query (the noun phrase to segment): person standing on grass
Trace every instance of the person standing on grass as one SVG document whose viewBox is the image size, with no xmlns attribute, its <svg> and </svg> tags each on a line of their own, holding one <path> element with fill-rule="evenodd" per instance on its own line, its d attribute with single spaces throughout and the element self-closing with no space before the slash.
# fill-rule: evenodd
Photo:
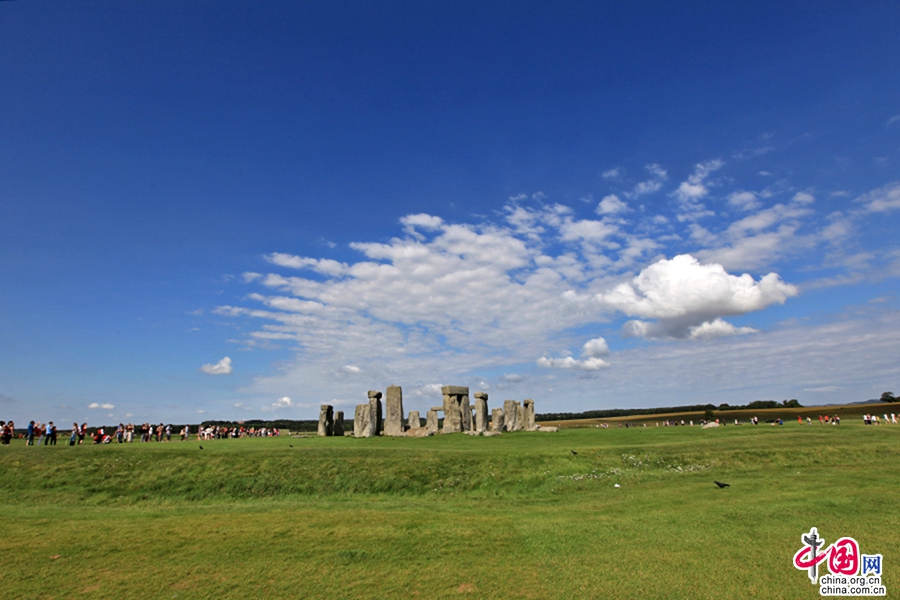
<svg viewBox="0 0 900 600">
<path fill-rule="evenodd" d="M 69 444 L 70 446 L 74 446 L 77 440 L 79 427 L 78 427 L 77 423 L 73 423 L 72 432 L 69 440 Z"/>
<path fill-rule="evenodd" d="M 85 437 L 87 433 L 87 424 L 86 422 L 81 425 L 78 431 L 78 445 L 82 445 L 84 441 Z"/>
<path fill-rule="evenodd" d="M 29 424 L 27 428 L 26 434 L 27 440 L 26 445 L 33 445 L 34 443 L 35 427 L 35 423 L 32 419 Z"/>
<path fill-rule="evenodd" d="M 57 428 L 52 420 L 48 425 L 48 445 L 57 445 Z"/>
</svg>

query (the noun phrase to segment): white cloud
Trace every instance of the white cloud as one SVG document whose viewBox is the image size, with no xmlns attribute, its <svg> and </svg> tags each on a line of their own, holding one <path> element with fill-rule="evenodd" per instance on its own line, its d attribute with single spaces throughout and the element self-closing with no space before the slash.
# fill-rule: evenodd
<svg viewBox="0 0 900 600">
<path fill-rule="evenodd" d="M 246 272 L 242 274 L 243 283 L 250 283 L 262 277 L 261 273 L 251 272 Z"/>
<path fill-rule="evenodd" d="M 654 193 L 660 190 L 668 177 L 667 171 L 657 164 L 649 164 L 644 168 L 652 174 L 650 179 L 639 183 L 635 185 L 631 192 L 624 194 L 630 198 L 635 198 Z"/>
<path fill-rule="evenodd" d="M 707 211 L 700 201 L 708 195 L 709 191 L 705 181 L 710 174 L 723 166 L 724 162 L 719 159 L 715 159 L 695 165 L 694 173 L 681 183 L 676 191 L 672 194 L 680 203 L 682 212 L 679 216 L 679 220 L 696 220 L 700 218 L 713 215 L 712 211 Z"/>
<path fill-rule="evenodd" d="M 894 115 L 887 120 L 886 124 L 889 126 L 894 124 L 900 122 L 900 115 Z"/>
<path fill-rule="evenodd" d="M 618 179 L 623 175 L 623 170 L 620 166 L 603 172 L 602 175 L 603 179 L 612 180 Z"/>
<path fill-rule="evenodd" d="M 597 358 L 610 355 L 610 351 L 606 340 L 602 337 L 597 337 L 599 338 L 592 339 L 585 343 L 583 347 L 583 356 L 591 358 Z"/>
<path fill-rule="evenodd" d="M 743 190 L 734 192 L 727 197 L 728 204 L 745 211 L 752 210 L 759 208 L 761 205 L 755 193 Z"/>
<path fill-rule="evenodd" d="M 239 341 L 252 349 L 269 340 L 294 349 L 296 355 L 238 392 L 252 397 L 255 406 L 267 406 L 287 390 L 300 390 L 295 407 L 330 397 L 350 398 L 349 403 L 365 402 L 365 390 L 400 382 L 415 408 L 426 408 L 440 397 L 440 384 L 509 386 L 527 380 L 529 388 L 582 378 L 611 376 L 622 368 L 621 351 L 610 361 L 608 339 L 617 332 L 646 339 L 686 340 L 662 345 L 672 349 L 720 344 L 725 340 L 762 339 L 768 333 L 727 321 L 784 302 L 798 293 L 776 273 L 790 267 L 808 288 L 821 268 L 834 286 L 860 280 L 862 269 L 880 267 L 879 277 L 900 275 L 900 255 L 890 255 L 891 248 L 859 249 L 862 219 L 893 209 L 899 184 L 891 184 L 858 198 L 855 207 L 825 216 L 816 209 L 835 204 L 826 190 L 816 192 L 823 202 L 785 180 L 764 190 L 726 189 L 719 197 L 741 211 L 730 211 L 702 223 L 678 221 L 652 212 L 652 203 L 627 208 L 640 216 L 633 223 L 621 218 L 623 201 L 612 194 L 599 203 L 597 219 L 581 218 L 591 210 L 579 202 L 575 208 L 544 202 L 522 207 L 513 202 L 498 212 L 497 222 L 450 224 L 433 215 L 417 214 L 400 218 L 395 231 L 375 242 L 363 240 L 348 246 L 359 255 L 346 263 L 273 252 L 265 258 L 273 266 L 315 272 L 269 273 L 251 280 L 258 293 L 247 295 L 247 306 L 221 306 L 214 311 L 220 316 L 261 322 Z M 722 166 L 721 160 L 700 164 L 686 182 L 704 187 L 732 185 L 725 179 L 709 182 L 709 174 Z M 803 271 L 784 261 L 793 253 L 803 258 Z M 661 181 L 665 171 L 651 164 L 653 181 Z M 586 341 L 580 330 L 607 336 Z M 698 200 L 689 202 L 689 211 L 705 210 Z M 772 205 L 768 198 L 786 198 Z"/>
<path fill-rule="evenodd" d="M 292 402 L 290 397 L 285 396 L 279 399 L 270 406 L 277 409 L 280 408 L 288 408 L 292 407 Z"/>
<path fill-rule="evenodd" d="M 761 310 L 772 304 L 782 304 L 797 293 L 796 287 L 783 282 L 777 274 L 771 273 L 756 281 L 748 274 L 737 276 L 729 274 L 720 264 L 702 264 L 690 255 L 679 255 L 670 260 L 661 260 L 645 269 L 631 281 L 618 285 L 611 291 L 598 294 L 593 298 L 601 307 L 619 310 L 628 316 L 657 319 L 656 324 L 633 320 L 626 325 L 625 333 L 650 338 L 670 337 L 675 338 L 701 337 L 704 332 L 725 333 L 725 328 L 713 322 L 723 316 L 735 316 Z"/>
<path fill-rule="evenodd" d="M 604 197 L 600 202 L 596 210 L 597 213 L 603 215 L 611 215 L 629 211 L 630 209 L 627 204 L 620 199 L 615 194 L 611 194 Z"/>
<path fill-rule="evenodd" d="M 99 403 L 95 402 L 88 405 L 88 409 L 94 409 L 113 410 L 115 407 L 115 405 L 108 403 Z"/>
<path fill-rule="evenodd" d="M 227 356 L 215 364 L 204 364 L 200 369 L 202 372 L 213 375 L 226 375 L 232 373 L 231 359 Z"/>
<path fill-rule="evenodd" d="M 416 228 L 422 229 L 428 231 L 433 231 L 441 228 L 445 222 L 439 217 L 422 213 L 419 214 L 407 215 L 401 218 L 400 221 L 404 228 L 404 230 L 408 235 L 419 236 Z"/>
<path fill-rule="evenodd" d="M 862 195 L 855 199 L 854 202 L 861 203 L 868 212 L 886 212 L 891 210 L 900 209 L 900 182 L 893 182 Z"/>
<path fill-rule="evenodd" d="M 517 383 L 525 380 L 526 378 L 525 376 L 518 374 L 505 374 L 500 377 L 501 380 L 507 382 Z"/>
<path fill-rule="evenodd" d="M 348 268 L 347 265 L 330 259 L 317 259 L 297 256 L 276 252 L 266 256 L 267 261 L 279 266 L 297 269 L 309 269 L 327 276 L 339 276 L 345 274 Z"/>
<path fill-rule="evenodd" d="M 582 346 L 582 358 L 579 360 L 570 356 L 558 358 L 552 358 L 542 357 L 537 360 L 536 364 L 541 367 L 571 370 L 594 371 L 602 369 L 611 365 L 600 357 L 610 356 L 610 351 L 606 340 L 601 337 L 589 340 Z"/>
<path fill-rule="evenodd" d="M 706 340 L 724 336 L 737 335 L 741 335 L 758 332 L 758 330 L 748 327 L 736 327 L 732 324 L 725 321 L 719 318 L 712 321 L 708 321 L 691 328 L 689 336 L 692 339 L 699 339 Z"/>
<path fill-rule="evenodd" d="M 536 362 L 538 366 L 548 368 L 571 370 L 594 371 L 609 367 L 609 363 L 599 358 L 589 358 L 578 360 L 572 357 L 554 358 L 541 357 Z"/>
</svg>

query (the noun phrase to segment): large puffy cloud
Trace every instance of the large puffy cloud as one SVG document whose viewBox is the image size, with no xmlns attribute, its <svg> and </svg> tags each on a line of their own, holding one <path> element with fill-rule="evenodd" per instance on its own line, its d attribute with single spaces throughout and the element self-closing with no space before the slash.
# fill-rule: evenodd
<svg viewBox="0 0 900 600">
<path fill-rule="evenodd" d="M 677 338 L 706 338 L 750 331 L 735 328 L 720 319 L 724 316 L 735 316 L 761 310 L 775 303 L 780 304 L 798 293 L 796 287 L 782 281 L 777 274 L 771 273 L 756 281 L 748 274 L 737 276 L 729 274 L 720 264 L 702 264 L 691 255 L 679 255 L 670 260 L 661 260 L 648 267 L 630 281 L 619 285 L 610 291 L 596 294 L 593 299 L 602 307 L 621 311 L 628 316 L 655 319 L 655 324 L 637 320 L 626 323 L 625 333 L 650 338 L 672 337 Z"/>
</svg>

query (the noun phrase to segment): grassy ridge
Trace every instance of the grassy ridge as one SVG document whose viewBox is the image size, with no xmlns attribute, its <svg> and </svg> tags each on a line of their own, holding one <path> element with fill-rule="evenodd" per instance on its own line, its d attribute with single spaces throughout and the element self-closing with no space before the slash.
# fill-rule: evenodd
<svg viewBox="0 0 900 600">
<path fill-rule="evenodd" d="M 899 456 L 891 437 L 880 442 L 879 428 L 862 429 L 876 434 L 862 447 L 853 436 L 843 435 L 847 428 L 789 426 L 791 430 L 763 426 L 701 431 L 698 427 L 596 431 L 592 433 L 569 431 L 551 434 L 520 433 L 489 439 L 464 436 L 439 436 L 425 439 L 385 438 L 366 440 L 343 438 L 217 440 L 202 443 L 186 442 L 69 447 L 11 447 L 0 463 L 0 474 L 12 503 L 45 501 L 93 504 L 156 502 L 206 502 L 339 495 L 383 495 L 416 496 L 463 493 L 479 496 L 519 496 L 554 490 L 571 482 L 604 478 L 613 482 L 636 477 L 661 477 L 699 471 L 778 468 L 790 464 L 800 468 L 823 463 L 823 456 L 805 449 L 828 444 L 843 462 L 858 463 L 870 460 L 873 453 L 887 461 Z"/>
<path fill-rule="evenodd" d="M 169 598 L 301 597 L 306 598 L 635 598 L 814 598 L 818 591 L 789 563 L 802 532 L 816 524 L 829 542 L 841 535 L 855 536 L 866 553 L 883 553 L 887 562 L 900 554 L 896 505 L 900 487 L 892 468 L 900 455 L 900 426 L 865 427 L 860 424 L 802 427 L 795 424 L 777 427 L 591 429 L 478 438 L 457 435 L 420 439 L 282 439 L 203 442 L 121 446 L 0 449 L 0 481 L 4 481 L 3 540 L 0 568 L 11 597 L 60 597 L 117 598 L 144 595 L 148 589 Z M 885 567 L 889 595 L 900 586 L 894 567 Z M 711 479 L 727 480 L 733 487 L 719 491 Z"/>
</svg>

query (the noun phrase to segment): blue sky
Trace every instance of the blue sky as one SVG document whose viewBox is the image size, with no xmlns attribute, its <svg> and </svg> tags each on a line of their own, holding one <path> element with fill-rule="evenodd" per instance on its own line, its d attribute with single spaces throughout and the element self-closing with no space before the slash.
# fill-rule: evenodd
<svg viewBox="0 0 900 600">
<path fill-rule="evenodd" d="M 408 409 L 433 406 L 441 383 L 487 390 L 492 400 L 535 398 L 538 412 L 795 398 L 806 404 L 862 400 L 900 389 L 898 298 L 900 201 L 900 9 L 892 2 L 838 3 L 534 3 L 0 2 L 0 418 L 91 422 L 314 417 L 323 401 L 349 412 L 371 390 L 402 384 Z"/>
</svg>

